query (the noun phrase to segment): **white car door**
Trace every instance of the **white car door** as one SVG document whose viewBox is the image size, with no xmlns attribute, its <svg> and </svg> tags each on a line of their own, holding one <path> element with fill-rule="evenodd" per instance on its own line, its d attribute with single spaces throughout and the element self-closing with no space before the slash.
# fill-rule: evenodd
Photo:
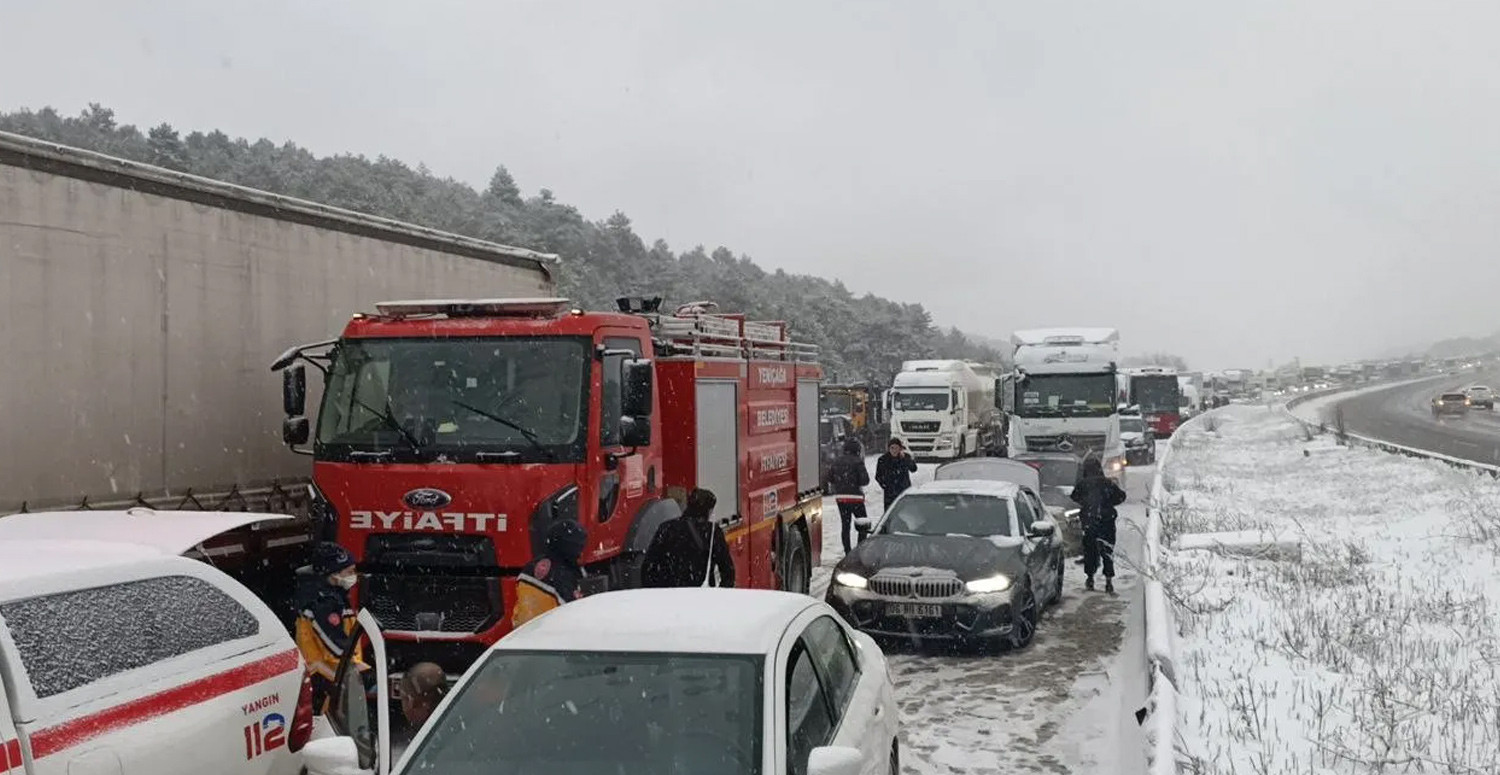
<svg viewBox="0 0 1500 775">
<path fill-rule="evenodd" d="M 785 691 L 779 702 L 785 721 L 784 772 L 794 775 L 808 775 L 808 760 L 815 748 L 830 747 L 858 751 L 863 775 L 884 775 L 889 769 L 896 725 L 894 704 L 883 663 L 865 658 L 835 614 L 819 605 L 797 619 L 789 630 L 779 685 Z"/>
</svg>

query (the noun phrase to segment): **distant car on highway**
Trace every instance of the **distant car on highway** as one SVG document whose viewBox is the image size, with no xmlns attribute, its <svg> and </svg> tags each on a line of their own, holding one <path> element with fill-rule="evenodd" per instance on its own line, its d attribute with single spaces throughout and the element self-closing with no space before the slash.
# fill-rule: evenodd
<svg viewBox="0 0 1500 775">
<path fill-rule="evenodd" d="M 827 605 L 801 594 L 760 589 L 626 589 L 585 597 L 530 621 L 493 645 L 462 675 L 392 767 L 385 643 L 373 614 L 362 610 L 354 637 L 375 657 L 377 699 L 372 717 L 364 683 L 346 660 L 339 668 L 330 717 L 337 736 L 314 740 L 305 749 L 308 774 L 395 773 L 741 773 L 827 775 L 900 772 L 899 712 L 886 658 L 872 638 L 851 629 Z"/>
<path fill-rule="evenodd" d="M 1494 406 L 1494 397 L 1493 393 L 1489 387 L 1481 385 L 1475 385 L 1467 388 L 1463 391 L 1465 395 L 1468 399 L 1472 408 L 1482 408 L 1488 410 L 1493 410 Z"/>
<path fill-rule="evenodd" d="M 1043 606 L 1061 600 L 1064 568 L 1063 546 L 1036 493 L 1011 481 L 954 479 L 928 482 L 909 489 L 895 501 L 871 534 L 836 566 L 825 600 L 854 627 L 872 635 L 892 638 L 1024 648 L 1032 642 Z"/>
<path fill-rule="evenodd" d="M 1440 394 L 1432 400 L 1432 413 L 1435 418 L 1445 415 L 1455 415 L 1462 416 L 1466 414 L 1470 405 L 1470 399 L 1462 392 L 1453 391 Z"/>
<path fill-rule="evenodd" d="M 1146 465 L 1154 463 L 1156 458 L 1154 432 L 1144 420 L 1138 411 L 1131 414 L 1121 413 L 1120 418 L 1121 437 L 1126 447 L 1126 460 L 1128 465 Z"/>
</svg>

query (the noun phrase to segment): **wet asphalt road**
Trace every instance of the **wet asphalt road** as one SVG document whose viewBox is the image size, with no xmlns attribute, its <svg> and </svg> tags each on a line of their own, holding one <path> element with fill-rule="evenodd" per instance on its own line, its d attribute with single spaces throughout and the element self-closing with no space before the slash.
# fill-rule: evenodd
<svg viewBox="0 0 1500 775">
<path fill-rule="evenodd" d="M 1465 416 L 1432 417 L 1430 400 L 1439 393 L 1476 384 L 1500 388 L 1500 373 L 1490 372 L 1432 379 L 1354 396 L 1338 403 L 1342 409 L 1347 430 L 1352 433 L 1392 443 L 1488 464 L 1500 464 L 1500 410 L 1471 409 Z M 1323 418 L 1332 424 L 1333 409 L 1323 411 Z"/>
</svg>

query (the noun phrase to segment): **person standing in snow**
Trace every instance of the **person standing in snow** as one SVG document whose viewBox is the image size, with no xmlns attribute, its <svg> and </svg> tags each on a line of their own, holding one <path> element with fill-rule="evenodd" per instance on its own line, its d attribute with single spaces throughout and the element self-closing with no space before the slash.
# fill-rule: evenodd
<svg viewBox="0 0 1500 775">
<path fill-rule="evenodd" d="M 1126 493 L 1113 481 L 1104 476 L 1102 465 L 1097 457 L 1090 456 L 1083 461 L 1080 478 L 1071 493 L 1072 500 L 1080 506 L 1080 521 L 1083 533 L 1084 568 L 1086 575 L 1085 589 L 1094 590 L 1094 573 L 1102 567 L 1107 592 L 1114 593 L 1113 579 L 1114 575 L 1113 550 L 1116 539 L 1117 506 L 1125 501 Z"/>
<path fill-rule="evenodd" d="M 356 613 L 350 606 L 349 592 L 357 582 L 356 561 L 348 550 L 335 542 L 322 542 L 313 546 L 311 566 L 299 569 L 294 603 L 298 616 L 294 626 L 294 639 L 303 656 L 311 679 L 315 712 L 324 713 L 334 685 L 335 674 L 341 659 L 350 648 L 355 649 L 350 661 L 367 672 L 360 646 L 352 642 L 352 633 L 356 624 Z"/>
<path fill-rule="evenodd" d="M 884 497 L 883 509 L 888 509 L 897 497 L 912 486 L 910 474 L 917 472 L 917 465 L 900 439 L 892 437 L 888 443 L 887 452 L 878 458 L 874 480 L 882 487 Z"/>
<path fill-rule="evenodd" d="M 543 556 L 533 559 L 523 570 L 517 580 L 517 601 L 512 617 L 512 627 L 519 627 L 534 618 L 583 596 L 580 586 L 584 573 L 578 562 L 587 544 L 587 533 L 576 520 L 564 519 L 553 523 L 547 529 Z"/>
<path fill-rule="evenodd" d="M 871 481 L 862 453 L 860 444 L 855 438 L 844 441 L 842 454 L 830 464 L 824 491 L 833 495 L 837 504 L 842 525 L 842 543 L 845 554 L 851 551 L 851 526 L 855 528 L 861 543 L 868 535 L 870 526 L 865 504 L 864 489 Z"/>
<path fill-rule="evenodd" d="M 735 569 L 723 529 L 711 519 L 718 499 L 711 491 L 697 487 L 688 495 L 685 509 L 679 517 L 667 521 L 659 527 L 647 550 L 642 570 L 642 581 L 644 587 L 701 587 L 706 586 L 735 587 Z M 713 578 L 716 569 L 718 578 Z"/>
</svg>

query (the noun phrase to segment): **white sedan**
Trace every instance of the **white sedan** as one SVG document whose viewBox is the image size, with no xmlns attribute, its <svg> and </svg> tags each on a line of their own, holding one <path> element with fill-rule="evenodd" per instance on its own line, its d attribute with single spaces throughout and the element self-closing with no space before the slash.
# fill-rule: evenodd
<svg viewBox="0 0 1500 775">
<path fill-rule="evenodd" d="M 617 591 L 572 602 L 524 625 L 490 648 L 463 676 L 412 741 L 393 771 L 468 774 L 622 775 L 894 775 L 899 772 L 898 712 L 885 657 L 873 639 L 849 628 L 828 605 L 804 595 L 768 591 L 690 588 Z M 310 775 L 391 771 L 388 737 L 373 730 L 389 730 L 383 643 L 371 614 L 362 611 L 360 623 L 382 695 L 372 720 L 358 678 L 340 686 L 330 720 L 345 736 L 314 740 L 305 751 Z"/>
</svg>

